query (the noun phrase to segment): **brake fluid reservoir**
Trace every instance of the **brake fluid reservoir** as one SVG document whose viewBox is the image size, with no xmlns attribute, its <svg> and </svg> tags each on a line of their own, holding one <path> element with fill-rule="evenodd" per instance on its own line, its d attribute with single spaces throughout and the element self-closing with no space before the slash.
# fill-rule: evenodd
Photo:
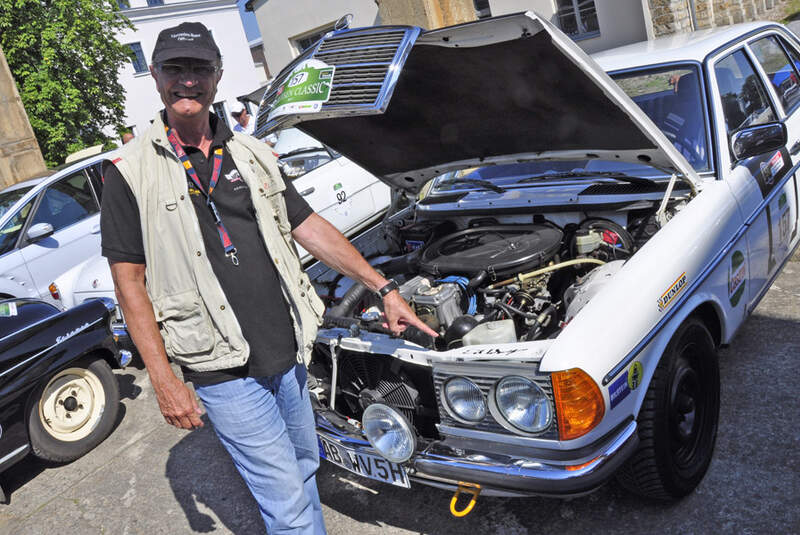
<svg viewBox="0 0 800 535">
<path fill-rule="evenodd" d="M 517 342 L 516 332 L 515 328 L 514 321 L 510 319 L 495 321 L 483 323 L 478 325 L 462 337 L 464 346 L 472 345 L 498 343 L 512 343 Z"/>
</svg>

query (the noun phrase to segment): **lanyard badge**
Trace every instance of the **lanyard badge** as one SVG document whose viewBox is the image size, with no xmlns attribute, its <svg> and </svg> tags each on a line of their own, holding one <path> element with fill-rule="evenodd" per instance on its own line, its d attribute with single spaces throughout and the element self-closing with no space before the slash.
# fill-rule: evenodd
<svg viewBox="0 0 800 535">
<path fill-rule="evenodd" d="M 213 169 L 207 194 L 204 189 L 195 170 L 177 138 L 174 130 L 170 129 L 165 126 L 167 137 L 175 152 L 185 169 L 187 174 L 199 191 L 203 194 L 206 199 L 206 204 L 212 213 L 225 254 L 235 266 L 239 265 L 237 250 L 233 245 L 229 235 L 223 224 L 219 213 L 211 197 L 214 189 L 218 181 L 221 171 L 223 156 L 223 148 L 217 148 L 214 152 Z"/>
</svg>

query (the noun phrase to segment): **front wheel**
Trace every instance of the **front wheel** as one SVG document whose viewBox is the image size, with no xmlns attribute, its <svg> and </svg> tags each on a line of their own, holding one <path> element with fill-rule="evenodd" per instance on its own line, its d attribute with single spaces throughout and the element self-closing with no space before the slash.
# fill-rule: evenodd
<svg viewBox="0 0 800 535">
<path fill-rule="evenodd" d="M 77 459 L 95 447 L 109 435 L 114 425 L 119 410 L 119 390 L 116 378 L 107 362 L 101 359 L 76 362 L 72 367 L 59 371 L 39 390 L 29 411 L 29 434 L 33 452 L 37 457 L 54 462 L 65 462 Z"/>
<path fill-rule="evenodd" d="M 678 329 L 667 347 L 650 383 L 638 419 L 640 444 L 638 449 L 618 474 L 618 480 L 629 490 L 649 497 L 668 500 L 680 498 L 692 492 L 705 475 L 712 457 L 717 432 L 719 408 L 719 372 L 716 348 L 709 331 L 699 319 L 690 316 Z"/>
</svg>

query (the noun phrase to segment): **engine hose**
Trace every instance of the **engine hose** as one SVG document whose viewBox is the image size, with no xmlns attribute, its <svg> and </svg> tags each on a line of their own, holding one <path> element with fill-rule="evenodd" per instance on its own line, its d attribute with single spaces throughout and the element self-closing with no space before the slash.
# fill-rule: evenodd
<svg viewBox="0 0 800 535">
<path fill-rule="evenodd" d="M 352 309 L 368 292 L 368 288 L 359 282 L 355 282 L 345 293 L 338 304 L 333 307 L 331 307 L 326 315 L 337 317 L 345 317 L 352 313 Z"/>
<path fill-rule="evenodd" d="M 473 290 L 479 286 L 485 279 L 488 275 L 488 272 L 485 270 L 483 270 L 477 275 L 468 281 L 467 288 L 469 290 Z"/>
<path fill-rule="evenodd" d="M 418 269 L 419 259 L 423 249 L 418 249 L 416 250 L 401 256 L 391 258 L 374 266 L 386 275 L 390 275 L 408 273 L 415 273 Z"/>
<path fill-rule="evenodd" d="M 515 282 L 521 283 L 528 279 L 550 272 L 562 269 L 567 267 L 584 264 L 590 264 L 603 265 L 607 262 L 592 258 L 580 258 L 566 261 L 533 271 L 528 273 L 520 274 L 513 278 L 498 282 L 487 287 L 488 290 L 491 290 L 502 287 Z"/>
<path fill-rule="evenodd" d="M 501 309 L 510 315 L 519 315 L 524 317 L 528 319 L 535 319 L 539 316 L 535 313 L 531 313 L 525 312 L 511 305 L 504 303 L 498 302 L 493 302 L 492 306 L 496 307 Z"/>
</svg>

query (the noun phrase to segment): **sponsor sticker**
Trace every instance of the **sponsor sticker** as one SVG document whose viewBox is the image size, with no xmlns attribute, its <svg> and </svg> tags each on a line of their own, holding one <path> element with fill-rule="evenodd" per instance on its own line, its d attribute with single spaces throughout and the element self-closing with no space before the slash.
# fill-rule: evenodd
<svg viewBox="0 0 800 535">
<path fill-rule="evenodd" d="M 277 97 L 273 103 L 272 108 L 268 116 L 268 120 L 284 115 L 300 113 L 314 113 L 320 111 L 323 103 L 327 102 L 329 98 L 334 75 L 335 67 L 315 59 L 310 59 L 302 62 L 294 69 L 288 79 L 277 91 Z"/>
<path fill-rule="evenodd" d="M 637 361 L 632 364 L 628 371 L 627 378 L 627 384 L 631 391 L 636 389 L 641 383 L 643 375 L 643 368 L 640 362 Z"/>
<path fill-rule="evenodd" d="M 641 384 L 643 373 L 643 368 L 641 363 L 637 361 L 631 365 L 626 374 L 622 375 L 609 386 L 609 392 L 610 408 L 613 409 L 620 403 L 634 390 Z"/>
<path fill-rule="evenodd" d="M 730 266 L 728 274 L 728 293 L 731 306 L 736 307 L 745 291 L 747 275 L 747 269 L 744 254 L 738 250 L 732 254 Z"/>
<path fill-rule="evenodd" d="M 610 408 L 613 409 L 630 394 L 630 388 L 628 385 L 628 379 L 627 374 L 621 376 L 609 386 L 609 392 Z"/>
<path fill-rule="evenodd" d="M 0 317 L 13 317 L 18 315 L 17 306 L 16 302 L 9 302 L 7 303 L 0 303 Z"/>
<path fill-rule="evenodd" d="M 784 162 L 783 157 L 780 151 L 774 154 L 771 158 L 768 163 L 769 169 L 769 175 L 768 182 L 771 182 L 784 166 Z"/>
<path fill-rule="evenodd" d="M 668 308 L 674 300 L 685 288 L 687 284 L 687 277 L 685 272 L 682 273 L 658 299 L 658 309 L 662 312 Z"/>
</svg>

